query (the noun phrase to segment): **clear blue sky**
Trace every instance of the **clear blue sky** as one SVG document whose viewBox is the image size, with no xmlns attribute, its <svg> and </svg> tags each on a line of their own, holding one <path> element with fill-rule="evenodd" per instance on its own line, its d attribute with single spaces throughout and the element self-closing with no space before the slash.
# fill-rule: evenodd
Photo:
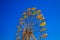
<svg viewBox="0 0 60 40">
<path fill-rule="evenodd" d="M 60 0 L 0 0 L 0 40 L 15 40 L 16 27 L 18 23 L 19 19 L 19 16 L 20 18 L 22 13 L 25 9 L 26 11 L 26 8 L 28 8 L 31 7 L 29 8 L 36 7 L 37 9 L 41 9 L 46 19 L 48 31 L 47 30 L 48 34 L 47 40 L 60 40 Z"/>
</svg>

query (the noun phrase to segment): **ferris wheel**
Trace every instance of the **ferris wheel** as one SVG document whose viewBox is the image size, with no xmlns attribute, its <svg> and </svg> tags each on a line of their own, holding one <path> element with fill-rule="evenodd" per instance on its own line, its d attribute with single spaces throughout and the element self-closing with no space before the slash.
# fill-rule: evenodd
<svg viewBox="0 0 60 40">
<path fill-rule="evenodd" d="M 16 39 L 17 40 L 46 40 L 47 34 L 48 36 L 47 32 L 46 21 L 43 15 L 41 10 L 37 10 L 36 8 L 28 8 L 27 10 L 22 13 L 22 16 L 19 20 L 19 25 L 17 26 Z"/>
</svg>

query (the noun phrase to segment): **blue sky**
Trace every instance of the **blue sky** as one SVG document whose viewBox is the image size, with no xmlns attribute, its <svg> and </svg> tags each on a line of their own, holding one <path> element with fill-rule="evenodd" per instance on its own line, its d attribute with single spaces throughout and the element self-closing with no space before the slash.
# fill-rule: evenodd
<svg viewBox="0 0 60 40">
<path fill-rule="evenodd" d="M 48 31 L 47 29 L 48 35 L 47 40 L 60 40 L 60 0 L 0 0 L 0 40 L 15 40 L 16 27 L 18 23 L 19 19 L 19 16 L 20 18 L 22 13 L 25 9 L 26 11 L 26 8 L 28 8 L 31 7 L 29 8 L 36 7 L 38 9 L 42 10 L 43 13 L 46 19 L 47 25 Z"/>
</svg>

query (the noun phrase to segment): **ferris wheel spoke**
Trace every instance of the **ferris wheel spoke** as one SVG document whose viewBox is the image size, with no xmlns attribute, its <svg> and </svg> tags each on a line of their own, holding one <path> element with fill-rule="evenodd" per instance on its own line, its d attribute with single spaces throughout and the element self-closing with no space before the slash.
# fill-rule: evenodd
<svg viewBox="0 0 60 40">
<path fill-rule="evenodd" d="M 31 23 L 31 28 L 34 27 L 35 23 L 36 25 L 37 23 L 38 20 L 33 23 Z"/>
</svg>

